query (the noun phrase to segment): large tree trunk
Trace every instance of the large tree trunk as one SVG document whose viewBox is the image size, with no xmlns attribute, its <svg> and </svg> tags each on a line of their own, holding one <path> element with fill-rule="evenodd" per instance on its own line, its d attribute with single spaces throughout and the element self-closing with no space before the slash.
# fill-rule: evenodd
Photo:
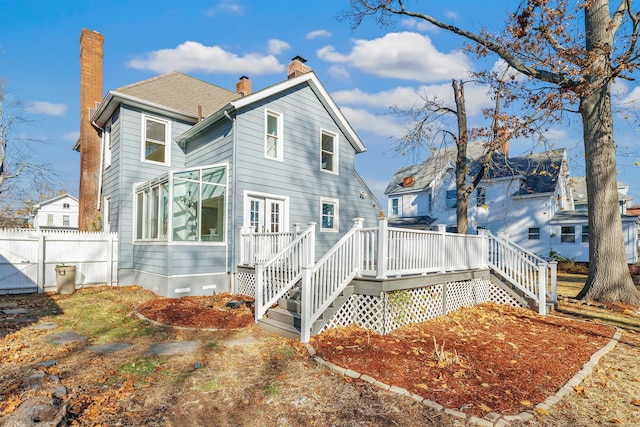
<svg viewBox="0 0 640 427">
<path fill-rule="evenodd" d="M 577 297 L 583 299 L 602 301 L 623 302 L 640 305 L 640 297 L 634 286 L 627 264 L 617 189 L 617 175 L 611 104 L 611 65 L 609 51 L 612 45 L 614 33 L 607 0 L 593 0 L 585 10 L 585 46 L 592 58 L 585 73 L 585 85 L 580 93 L 580 113 L 582 118 L 585 153 L 589 227 L 589 274 L 586 284 Z"/>
<path fill-rule="evenodd" d="M 464 234 L 468 234 L 468 205 L 470 196 L 467 185 L 467 172 L 468 168 L 467 161 L 467 156 L 468 138 L 466 108 L 464 93 L 464 85 L 462 81 L 460 84 L 454 79 L 452 85 L 455 99 L 458 130 L 456 165 L 456 205 L 457 233 Z"/>
<path fill-rule="evenodd" d="M 610 88 L 606 85 L 598 91 L 582 99 L 580 107 L 583 123 L 588 203 L 589 233 L 589 275 L 586 283 L 577 298 L 607 302 L 608 301 L 624 302 L 640 306 L 640 298 L 631 278 L 627 264 L 617 189 L 615 151 L 612 128 L 613 124 L 611 109 Z"/>
</svg>

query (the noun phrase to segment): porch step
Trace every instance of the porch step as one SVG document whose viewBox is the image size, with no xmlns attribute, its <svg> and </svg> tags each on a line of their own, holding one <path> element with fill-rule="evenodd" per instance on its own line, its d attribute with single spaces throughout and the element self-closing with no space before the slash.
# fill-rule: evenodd
<svg viewBox="0 0 640 427">
<path fill-rule="evenodd" d="M 520 290 L 515 287 L 507 281 L 503 281 L 502 277 L 499 274 L 492 270 L 490 276 L 490 280 L 494 283 L 499 286 L 510 294 L 511 296 L 522 304 L 530 308 L 531 310 L 538 311 L 538 301 L 525 294 Z M 547 313 L 555 311 L 557 305 L 556 301 L 546 301 Z"/>
<path fill-rule="evenodd" d="M 257 321 L 258 325 L 263 329 L 267 331 L 289 339 L 299 340 L 301 335 L 300 329 L 288 324 L 280 322 L 276 320 L 269 318 L 264 318 Z"/>
<path fill-rule="evenodd" d="M 258 325 L 264 329 L 290 339 L 299 339 L 301 332 L 301 293 L 298 289 L 290 292 L 290 298 L 282 299 L 278 302 L 278 306 L 270 309 L 267 314 L 266 318 L 258 320 Z M 338 310 L 345 304 L 353 293 L 353 285 L 348 285 L 343 291 L 314 323 L 311 329 L 311 335 L 317 335 Z"/>
</svg>

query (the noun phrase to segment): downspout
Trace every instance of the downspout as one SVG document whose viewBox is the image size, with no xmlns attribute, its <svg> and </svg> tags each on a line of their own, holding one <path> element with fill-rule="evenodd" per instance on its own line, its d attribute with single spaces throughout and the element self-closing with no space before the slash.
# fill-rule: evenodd
<svg viewBox="0 0 640 427">
<path fill-rule="evenodd" d="M 100 127 L 95 121 L 90 121 L 93 126 L 101 131 L 101 141 L 100 148 L 101 146 L 100 154 L 99 173 L 98 186 L 97 209 L 99 212 L 101 205 L 102 190 L 103 168 L 103 164 L 105 131 L 104 128 Z"/>
<path fill-rule="evenodd" d="M 232 157 L 231 162 L 232 172 L 231 199 L 233 205 L 231 221 L 231 233 L 233 233 L 234 239 L 233 241 L 239 241 L 239 238 L 235 238 L 235 234 L 237 233 L 236 220 L 236 205 L 237 203 L 235 197 L 237 181 L 237 130 L 236 128 L 237 120 L 230 116 L 227 110 L 223 110 L 223 114 L 225 118 L 231 121 L 232 125 Z M 237 246 L 234 243 L 231 258 L 231 264 L 233 268 L 226 267 L 228 270 L 232 270 L 230 276 L 230 280 L 231 290 L 234 291 L 234 279 L 235 267 L 237 264 Z"/>
</svg>

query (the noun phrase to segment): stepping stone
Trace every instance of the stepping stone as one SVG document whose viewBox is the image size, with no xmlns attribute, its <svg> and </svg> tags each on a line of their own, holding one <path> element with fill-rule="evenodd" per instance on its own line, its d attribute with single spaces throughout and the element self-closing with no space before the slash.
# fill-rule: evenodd
<svg viewBox="0 0 640 427">
<path fill-rule="evenodd" d="M 4 309 L 1 311 L 5 314 L 10 315 L 22 314 L 26 314 L 29 312 L 25 309 L 21 308 L 17 308 L 13 309 Z"/>
<path fill-rule="evenodd" d="M 54 359 L 52 360 L 40 362 L 39 361 L 38 366 L 45 367 L 51 367 L 57 364 L 58 363 L 58 359 Z"/>
<path fill-rule="evenodd" d="M 58 325 L 54 323 L 46 322 L 48 323 L 44 323 L 37 325 L 36 325 L 32 328 L 39 330 L 49 330 L 54 329 L 58 327 Z"/>
<path fill-rule="evenodd" d="M 57 344 L 63 344 L 80 341 L 83 341 L 87 339 L 87 337 L 71 331 L 66 331 L 62 332 L 48 335 L 47 337 L 52 343 Z"/>
<path fill-rule="evenodd" d="M 170 355 L 185 354 L 192 353 L 196 351 L 198 346 L 198 341 L 178 341 L 180 342 L 166 343 L 153 344 L 146 354 L 165 355 Z"/>
<path fill-rule="evenodd" d="M 10 308 L 14 308 L 18 306 L 17 302 L 13 301 L 8 301 L 4 302 L 0 302 L 0 309 Z"/>
<path fill-rule="evenodd" d="M 87 350 L 92 351 L 99 353 L 113 353 L 130 348 L 133 345 L 125 343 L 107 343 L 105 344 L 95 345 L 87 348 Z"/>
</svg>

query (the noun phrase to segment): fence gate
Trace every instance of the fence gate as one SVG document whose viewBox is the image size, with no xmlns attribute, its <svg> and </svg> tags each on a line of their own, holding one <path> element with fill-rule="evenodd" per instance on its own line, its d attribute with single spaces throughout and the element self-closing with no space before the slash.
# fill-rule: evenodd
<svg viewBox="0 0 640 427">
<path fill-rule="evenodd" d="M 9 233 L 5 231 L 0 242 L 0 294 L 6 294 L 29 293 L 38 292 L 38 271 L 39 239 L 34 233 L 20 232 Z"/>
</svg>

